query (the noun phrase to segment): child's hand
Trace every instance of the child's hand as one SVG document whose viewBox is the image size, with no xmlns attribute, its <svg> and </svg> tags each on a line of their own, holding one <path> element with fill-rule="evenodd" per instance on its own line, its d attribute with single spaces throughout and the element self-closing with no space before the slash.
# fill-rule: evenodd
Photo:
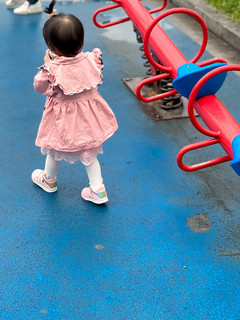
<svg viewBox="0 0 240 320">
<path fill-rule="evenodd" d="M 44 62 L 44 64 L 46 64 L 50 62 L 51 62 L 51 60 L 49 54 L 49 49 L 47 49 L 45 53 Z"/>
<path fill-rule="evenodd" d="M 50 14 L 48 14 L 49 19 L 50 18 L 55 15 L 56 15 L 57 11 L 56 9 L 53 9 L 53 12 Z"/>
</svg>

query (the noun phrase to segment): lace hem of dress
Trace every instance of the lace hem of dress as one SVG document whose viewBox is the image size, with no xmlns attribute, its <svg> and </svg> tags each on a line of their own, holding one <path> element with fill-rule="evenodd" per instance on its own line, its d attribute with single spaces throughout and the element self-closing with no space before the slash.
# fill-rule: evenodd
<svg viewBox="0 0 240 320">
<path fill-rule="evenodd" d="M 94 148 L 79 151 L 75 152 L 67 152 L 46 148 L 41 147 L 41 152 L 43 155 L 52 154 L 54 155 L 55 160 L 59 161 L 63 160 L 70 163 L 73 163 L 77 161 L 81 161 L 85 166 L 89 166 L 92 162 L 96 160 L 98 154 L 103 154 L 102 145 L 99 146 Z"/>
</svg>

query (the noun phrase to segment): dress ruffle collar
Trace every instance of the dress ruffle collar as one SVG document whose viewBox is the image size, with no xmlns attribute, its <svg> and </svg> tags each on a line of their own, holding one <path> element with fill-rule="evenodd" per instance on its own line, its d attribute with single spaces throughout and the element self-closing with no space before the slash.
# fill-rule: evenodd
<svg viewBox="0 0 240 320">
<path fill-rule="evenodd" d="M 58 56 L 52 61 L 40 67 L 40 69 L 43 69 L 47 71 L 48 77 L 50 83 L 53 87 L 58 86 L 60 87 L 65 95 L 72 95 L 76 94 L 98 87 L 102 82 L 102 73 L 103 65 L 101 55 L 102 57 L 102 53 L 100 49 L 95 49 L 91 52 L 81 52 L 74 57 L 68 57 Z"/>
</svg>

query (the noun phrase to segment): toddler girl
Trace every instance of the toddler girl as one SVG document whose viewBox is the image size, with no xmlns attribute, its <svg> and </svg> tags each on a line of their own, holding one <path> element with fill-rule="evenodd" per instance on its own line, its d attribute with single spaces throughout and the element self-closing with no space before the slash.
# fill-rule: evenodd
<svg viewBox="0 0 240 320">
<path fill-rule="evenodd" d="M 101 72 L 103 68 L 100 49 L 95 49 L 91 52 L 81 52 L 84 36 L 84 30 L 81 22 L 74 15 L 60 13 L 49 18 L 43 27 L 43 35 L 48 48 L 44 58 L 44 62 L 34 80 L 35 91 L 47 96 L 44 111 L 35 142 L 41 149 L 42 154 L 46 155 L 45 170 L 37 169 L 32 174 L 32 181 L 47 192 L 57 192 L 57 173 L 61 160 L 73 163 L 80 160 L 86 168 L 90 186 L 83 189 L 81 195 L 83 199 L 100 205 L 108 201 L 107 195 L 101 174 L 101 169 L 96 155 L 102 152 L 102 143 L 115 133 L 118 127 L 114 114 L 106 102 L 97 91 L 98 86 L 102 83 L 102 76 Z"/>
</svg>

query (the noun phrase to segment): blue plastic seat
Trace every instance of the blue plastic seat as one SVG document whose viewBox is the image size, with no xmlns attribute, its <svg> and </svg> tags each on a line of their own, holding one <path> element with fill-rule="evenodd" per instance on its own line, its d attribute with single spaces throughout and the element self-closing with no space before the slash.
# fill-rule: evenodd
<svg viewBox="0 0 240 320">
<path fill-rule="evenodd" d="M 234 171 L 239 175 L 240 175 L 240 134 L 233 139 L 232 143 L 233 159 L 230 164 Z"/>
<path fill-rule="evenodd" d="M 188 63 L 179 67 L 177 72 L 177 76 L 172 83 L 175 89 L 184 97 L 189 98 L 191 92 L 196 83 L 206 74 L 212 70 L 221 66 L 227 65 L 224 63 L 216 63 L 203 67 L 201 67 L 193 63 Z M 203 86 L 200 90 L 197 96 L 197 99 L 203 96 L 214 94 L 220 89 L 226 77 L 227 72 L 223 72 L 210 79 Z"/>
</svg>

